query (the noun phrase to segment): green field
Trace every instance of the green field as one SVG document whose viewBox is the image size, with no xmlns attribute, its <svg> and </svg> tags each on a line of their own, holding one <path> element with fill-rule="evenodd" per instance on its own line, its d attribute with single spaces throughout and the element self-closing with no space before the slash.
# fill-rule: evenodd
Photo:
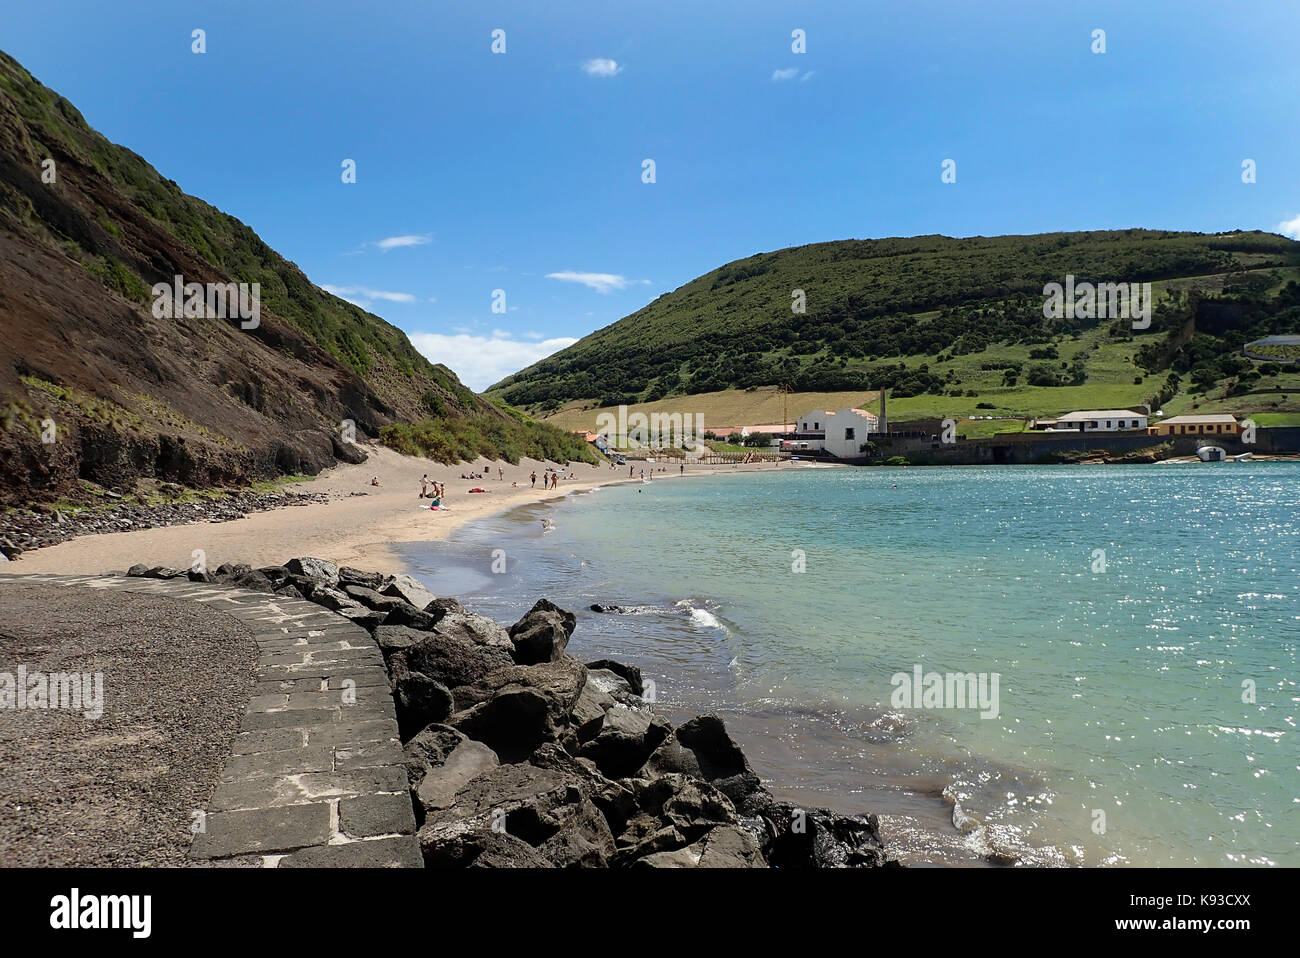
<svg viewBox="0 0 1300 958">
<path fill-rule="evenodd" d="M 791 422 L 801 413 L 814 408 L 824 409 L 854 407 L 876 409 L 872 404 L 878 402 L 878 393 L 867 391 L 784 393 L 776 387 L 761 387 L 750 390 L 725 390 L 638 403 L 629 410 L 647 413 L 691 415 L 704 423 L 703 430 Z M 606 413 L 618 415 L 616 406 L 597 406 L 589 401 L 575 401 L 566 404 L 545 417 L 545 421 L 564 429 L 596 429 L 598 417 Z M 782 419 L 788 409 L 788 418 Z"/>
<path fill-rule="evenodd" d="M 1068 366 L 1080 353 L 1087 353 L 1088 382 L 1077 386 L 1005 386 L 1002 370 L 981 368 L 999 363 L 1035 364 L 1028 354 L 1039 346 L 998 344 L 978 353 L 951 357 L 939 363 L 931 357 L 905 357 L 908 364 L 924 365 L 944 380 L 951 374 L 956 383 L 946 395 L 889 396 L 888 417 L 895 424 L 911 419 L 959 419 L 958 434 L 974 437 L 1024 430 L 1028 420 L 1088 409 L 1126 408 L 1142 404 L 1159 391 L 1167 373 L 1147 375 L 1132 360 L 1136 348 L 1160 341 L 1161 335 L 1135 336 L 1131 342 L 1113 342 L 1098 328 L 1054 343 L 1059 358 L 1052 362 Z M 726 390 L 688 396 L 676 396 L 628 407 L 635 411 L 702 415 L 706 428 L 782 423 L 782 403 L 789 412 L 789 422 L 811 409 L 865 408 L 879 413 L 878 393 L 865 391 L 783 393 L 773 386 L 746 390 Z M 1205 391 L 1193 391 L 1186 382 L 1163 407 L 1166 415 L 1227 412 L 1243 417 L 1252 415 L 1260 425 L 1291 424 L 1288 417 L 1300 417 L 1300 368 L 1283 366 L 1251 383 L 1249 391 L 1230 396 L 1226 380 Z M 546 421 L 565 429 L 594 429 L 600 413 L 616 413 L 616 407 L 598 407 L 589 401 L 573 401 L 546 417 Z M 964 421 L 969 417 L 1004 417 L 1000 419 Z"/>
<path fill-rule="evenodd" d="M 948 400 L 972 394 L 1021 415 L 1052 413 L 1081 406 L 1122 406 L 1154 397 L 1163 383 L 1134 383 L 1134 378 L 1172 370 L 1201 392 L 1248 369 L 1240 347 L 1264 336 L 1300 332 L 1300 242 L 1258 231 L 1210 234 L 1133 230 L 967 238 L 930 236 L 821 243 L 757 254 L 715 269 L 492 387 L 488 392 L 539 416 L 562 409 L 575 399 L 598 408 L 780 384 L 797 393 L 888 390 L 910 415 L 958 414 Z M 1140 312 L 1150 324 L 1135 332 L 1130 316 L 1084 308 L 1076 315 L 1046 314 L 1044 290 L 1069 275 L 1079 283 L 1151 285 Z M 1013 381 L 987 364 L 1018 362 Z"/>
</svg>

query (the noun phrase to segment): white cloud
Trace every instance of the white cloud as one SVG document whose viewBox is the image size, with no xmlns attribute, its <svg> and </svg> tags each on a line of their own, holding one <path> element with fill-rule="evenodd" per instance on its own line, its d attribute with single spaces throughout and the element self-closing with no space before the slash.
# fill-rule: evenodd
<svg viewBox="0 0 1300 958">
<path fill-rule="evenodd" d="M 407 234 L 384 238 L 371 244 L 384 252 L 398 248 L 426 245 L 432 241 L 432 234 Z"/>
<path fill-rule="evenodd" d="M 460 333 L 455 335 L 415 332 L 408 337 L 417 350 L 432 362 L 444 364 L 453 370 L 466 385 L 475 390 L 481 390 L 549 355 L 577 342 L 577 338 L 561 337 L 536 342 L 514 339 L 505 331 L 493 330 L 491 336 Z"/>
<path fill-rule="evenodd" d="M 779 69 L 773 71 L 771 79 L 775 82 L 781 82 L 791 80 L 798 76 L 799 72 L 799 68 L 790 68 L 786 69 Z"/>
<path fill-rule="evenodd" d="M 594 58 L 583 62 L 581 69 L 590 76 L 605 78 L 612 77 L 622 72 L 623 67 L 613 60 L 606 58 Z"/>
<path fill-rule="evenodd" d="M 568 271 L 560 271 L 546 274 L 546 278 L 582 284 L 591 288 L 602 294 L 625 289 L 632 285 L 648 285 L 650 280 L 630 280 L 624 276 L 618 274 L 614 274 Z"/>
<path fill-rule="evenodd" d="M 362 307 L 366 308 L 376 300 L 403 303 L 411 303 L 416 301 L 417 297 L 410 293 L 376 290 L 361 286 L 337 286 L 329 284 L 321 284 L 321 288 L 330 293 Z"/>
<path fill-rule="evenodd" d="M 1286 220 L 1278 224 L 1276 231 L 1294 239 L 1300 240 L 1300 215 L 1298 215 L 1290 220 Z"/>
</svg>

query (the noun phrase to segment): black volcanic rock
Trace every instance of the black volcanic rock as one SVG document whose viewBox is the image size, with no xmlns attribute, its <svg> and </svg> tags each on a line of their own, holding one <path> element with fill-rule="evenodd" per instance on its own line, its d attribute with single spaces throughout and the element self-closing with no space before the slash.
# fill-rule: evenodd
<svg viewBox="0 0 1300 958">
<path fill-rule="evenodd" d="M 598 730 L 581 747 L 578 754 L 593 761 L 604 775 L 611 778 L 621 778 L 634 775 L 669 734 L 671 727 L 665 720 L 647 711 L 616 705 L 606 710 Z"/>
<path fill-rule="evenodd" d="M 339 571 L 336 565 L 325 560 L 309 557 L 300 557 L 288 560 L 284 565 L 291 575 L 302 576 L 332 586 L 337 586 L 339 582 Z"/>
<path fill-rule="evenodd" d="M 506 630 L 496 622 L 486 617 L 462 611 L 452 611 L 448 609 L 438 616 L 432 630 L 439 634 L 461 639 L 478 645 L 498 647 L 508 652 L 512 651 L 514 646 Z M 436 613 L 426 612 L 428 616 Z"/>
<path fill-rule="evenodd" d="M 566 638 L 571 636 L 576 626 L 576 617 L 574 613 L 563 609 L 544 598 L 538 600 L 534 605 L 510 630 L 512 639 L 516 629 L 522 628 L 532 615 L 540 613 L 552 613 L 558 616 L 562 622 L 566 634 Z"/>
<path fill-rule="evenodd" d="M 375 639 L 386 659 L 395 653 L 406 650 L 426 637 L 426 633 L 403 626 L 391 625 L 386 622 L 375 630 L 374 635 Z"/>
<path fill-rule="evenodd" d="M 441 683 L 419 672 L 412 671 L 399 661 L 391 671 L 391 681 L 400 737 L 406 742 L 430 724 L 442 722 L 452 714 L 453 702 L 451 692 Z"/>
<path fill-rule="evenodd" d="M 466 610 L 454 599 L 432 599 L 422 611 L 401 597 L 370 588 L 377 575 L 313 559 L 302 559 L 257 571 L 232 563 L 219 568 L 216 577 L 231 584 L 253 580 L 283 595 L 303 596 L 366 627 L 385 657 L 421 851 L 427 867 L 624 867 L 755 868 L 874 867 L 887 864 L 875 816 L 849 816 L 777 801 L 764 788 L 718 715 L 699 716 L 675 728 L 638 696 L 643 686 L 640 670 L 606 658 L 584 665 L 564 650 L 577 618 L 544 599 L 508 630 Z M 132 567 L 134 575 L 182 576 L 176 569 Z M 412 580 L 392 591 L 418 596 L 419 585 Z M 380 583 L 386 592 L 396 580 L 385 576 Z"/>
<path fill-rule="evenodd" d="M 412 671 L 418 671 L 441 682 L 454 692 L 458 709 L 466 708 L 486 699 L 500 686 L 507 684 L 508 677 L 490 683 L 489 677 L 515 666 L 509 652 L 489 646 L 479 646 L 460 638 L 432 633 L 428 633 L 405 650 L 395 654 L 404 656 L 404 660 Z M 385 624 L 380 631 L 390 627 Z"/>
<path fill-rule="evenodd" d="M 513 644 L 515 660 L 523 666 L 558 660 L 563 654 L 572 630 L 572 625 L 566 627 L 565 617 L 559 612 L 539 608 L 535 607 L 509 630 L 509 639 Z"/>
<path fill-rule="evenodd" d="M 468 612 L 456 598 L 438 598 L 431 601 L 422 610 L 439 620 L 446 615 L 454 613 L 461 614 L 468 614 Z"/>
<path fill-rule="evenodd" d="M 639 668 L 607 659 L 602 659 L 586 663 L 588 669 L 610 671 L 624 679 L 627 683 L 632 694 L 639 696 L 644 693 L 644 686 L 641 672 Z"/>
<path fill-rule="evenodd" d="M 356 586 L 376 591 L 382 586 L 386 578 L 382 573 L 362 571 L 348 566 L 341 566 L 338 571 L 338 580 L 341 587 Z"/>
<path fill-rule="evenodd" d="M 655 751 L 646 763 L 646 772 L 653 774 L 684 774 L 713 783 L 739 806 L 753 793 L 760 789 L 761 783 L 749 764 L 743 752 L 726 731 L 723 721 L 716 714 L 697 717 L 678 727 Z"/>
</svg>

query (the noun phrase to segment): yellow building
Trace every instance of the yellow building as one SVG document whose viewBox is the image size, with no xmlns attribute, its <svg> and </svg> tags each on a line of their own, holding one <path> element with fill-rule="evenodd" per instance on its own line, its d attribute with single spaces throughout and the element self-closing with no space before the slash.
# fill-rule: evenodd
<svg viewBox="0 0 1300 958">
<path fill-rule="evenodd" d="M 1212 414 L 1210 415 L 1192 415 L 1171 417 L 1148 427 L 1148 434 L 1154 436 L 1203 435 L 1238 435 L 1242 428 L 1232 414 Z"/>
</svg>

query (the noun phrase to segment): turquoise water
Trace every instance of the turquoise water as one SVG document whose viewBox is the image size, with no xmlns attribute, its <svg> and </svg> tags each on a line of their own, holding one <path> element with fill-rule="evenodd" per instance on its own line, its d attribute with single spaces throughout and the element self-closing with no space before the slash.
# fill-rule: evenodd
<svg viewBox="0 0 1300 958">
<path fill-rule="evenodd" d="M 1295 502 L 1300 463 L 1197 464 L 1151 466 L 814 469 L 610 487 L 559 503 L 542 503 L 475 526 L 449 545 L 410 545 L 407 560 L 439 592 L 462 595 L 477 610 L 511 620 L 541 594 L 579 611 L 596 602 L 636 608 L 630 615 L 583 613 L 570 650 L 581 656 L 613 655 L 634 661 L 654 679 L 661 707 L 678 714 L 721 712 L 772 790 L 804 802 L 883 813 L 893 851 L 912 863 L 982 861 L 1154 865 L 1300 865 L 1300 755 L 1296 735 L 1296 659 L 1300 628 L 1300 531 Z M 998 674 L 997 717 L 969 708 L 914 708 L 895 699 L 891 676 L 927 672 Z M 508 573 L 490 574 L 491 549 L 505 549 Z M 556 530 L 543 533 L 540 517 L 554 518 Z"/>
</svg>

